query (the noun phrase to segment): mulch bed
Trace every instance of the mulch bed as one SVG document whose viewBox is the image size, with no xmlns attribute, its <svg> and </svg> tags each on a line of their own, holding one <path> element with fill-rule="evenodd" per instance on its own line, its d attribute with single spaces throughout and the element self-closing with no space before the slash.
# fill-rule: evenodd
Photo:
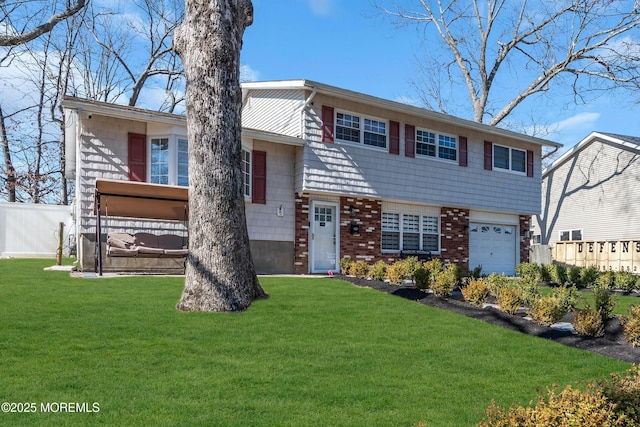
<svg viewBox="0 0 640 427">
<path fill-rule="evenodd" d="M 605 321 L 605 336 L 599 338 L 581 335 L 555 329 L 534 322 L 517 315 L 511 315 L 491 307 L 485 308 L 477 307 L 463 301 L 452 298 L 441 298 L 412 287 L 400 287 L 384 282 L 340 275 L 335 277 L 361 287 L 367 287 L 391 294 L 429 306 L 444 309 L 509 329 L 555 341 L 565 345 L 581 349 L 630 363 L 640 363 L 640 348 L 634 348 L 625 341 L 623 330 L 617 317 Z"/>
</svg>

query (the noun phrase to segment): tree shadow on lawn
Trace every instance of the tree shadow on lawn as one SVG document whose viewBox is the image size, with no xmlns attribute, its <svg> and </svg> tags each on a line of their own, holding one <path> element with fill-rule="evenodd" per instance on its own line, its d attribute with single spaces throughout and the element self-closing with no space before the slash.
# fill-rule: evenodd
<svg viewBox="0 0 640 427">
<path fill-rule="evenodd" d="M 630 363 L 640 363 L 640 348 L 635 348 L 626 342 L 621 324 L 618 318 L 608 319 L 605 324 L 605 336 L 599 338 L 575 334 L 569 331 L 561 330 L 538 324 L 519 315 L 511 315 L 492 307 L 482 308 L 454 298 L 441 298 L 412 287 L 399 287 L 382 281 L 361 279 L 349 276 L 339 276 L 344 280 L 358 286 L 371 288 L 426 305 L 447 310 L 502 327 L 538 337 L 555 341 L 559 343 L 595 353 Z M 573 319 L 571 313 L 563 320 L 569 322 Z"/>
</svg>

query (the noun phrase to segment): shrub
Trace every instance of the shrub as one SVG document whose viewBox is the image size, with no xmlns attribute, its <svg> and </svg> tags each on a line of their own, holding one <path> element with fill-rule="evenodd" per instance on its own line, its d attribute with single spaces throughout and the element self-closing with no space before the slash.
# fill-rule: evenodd
<svg viewBox="0 0 640 427">
<path fill-rule="evenodd" d="M 599 286 L 594 286 L 593 290 L 595 305 L 595 309 L 601 313 L 603 320 L 610 318 L 613 311 L 615 307 L 617 301 L 615 297 L 608 288 L 604 288 Z"/>
<path fill-rule="evenodd" d="M 596 337 L 604 336 L 604 325 L 601 313 L 587 305 L 584 309 L 576 311 L 573 325 L 575 330 L 578 334 Z"/>
<path fill-rule="evenodd" d="M 350 269 L 352 264 L 355 263 L 349 258 L 345 257 L 340 259 L 340 269 L 342 273 L 343 274 L 348 275 L 346 274 L 350 274 Z"/>
<path fill-rule="evenodd" d="M 640 305 L 633 305 L 629 307 L 629 315 L 620 317 L 621 324 L 622 324 L 626 340 L 631 346 L 636 347 L 640 347 Z"/>
<path fill-rule="evenodd" d="M 407 258 L 401 261 L 404 265 L 405 275 L 406 273 L 406 278 L 411 279 L 413 280 L 415 271 L 419 268 L 423 267 L 422 263 L 419 261 L 417 257 L 407 257 Z"/>
<path fill-rule="evenodd" d="M 485 303 L 489 295 L 489 290 L 484 280 L 476 278 L 472 278 L 464 288 L 462 288 L 462 292 L 464 299 L 468 302 L 473 305 L 480 306 Z"/>
<path fill-rule="evenodd" d="M 546 398 L 540 396 L 534 408 L 525 408 L 521 406 L 515 406 L 506 411 L 493 402 L 485 411 L 485 419 L 477 425 L 484 427 L 507 427 L 514 426 L 529 427 L 542 426 L 549 427 L 572 426 L 597 427 L 610 426 L 630 426 L 626 415 L 617 411 L 616 405 L 605 396 L 602 391 L 592 387 L 585 391 L 574 389 L 568 386 L 558 394 L 555 389 L 548 389 Z"/>
<path fill-rule="evenodd" d="M 540 297 L 540 292 L 539 287 L 535 279 L 534 279 L 529 276 L 521 280 L 518 284 L 518 286 L 521 291 L 523 300 L 522 301 L 523 305 L 531 306 L 536 299 Z"/>
<path fill-rule="evenodd" d="M 509 287 L 509 280 L 506 276 L 497 274 L 498 273 L 492 273 L 487 277 L 486 282 L 488 288 L 491 294 L 497 298 L 498 298 L 502 290 Z"/>
<path fill-rule="evenodd" d="M 499 296 L 497 298 L 497 302 L 503 311 L 510 314 L 516 314 L 521 307 L 523 302 L 523 298 L 521 290 L 517 288 L 505 287 L 507 288 L 502 289 Z"/>
<path fill-rule="evenodd" d="M 630 369 L 623 373 L 614 373 L 610 375 L 608 380 L 600 381 L 596 385 L 609 400 L 616 405 L 617 410 L 629 417 L 630 421 L 636 425 L 640 425 L 640 365 L 635 365 Z"/>
<path fill-rule="evenodd" d="M 570 267 L 568 268 L 567 269 L 567 280 L 572 284 L 579 288 L 584 286 L 583 285 L 582 279 L 581 275 L 581 272 L 582 268 L 578 267 Z"/>
<path fill-rule="evenodd" d="M 580 297 L 580 293 L 575 286 L 561 286 L 553 289 L 551 295 L 556 298 L 557 298 L 559 303 L 562 307 L 565 312 L 571 311 L 577 307 Z"/>
<path fill-rule="evenodd" d="M 516 266 L 515 271 L 517 275 L 524 279 L 529 278 L 538 281 L 541 275 L 540 272 L 540 267 L 536 263 L 528 262 L 524 262 L 526 263 L 521 263 Z"/>
<path fill-rule="evenodd" d="M 606 289 L 612 289 L 614 285 L 615 273 L 612 271 L 606 271 L 600 273 L 597 278 L 594 286 L 600 287 Z"/>
<path fill-rule="evenodd" d="M 550 325 L 557 322 L 567 313 L 560 300 L 552 295 L 541 297 L 534 301 L 531 308 L 530 313 L 531 316 L 535 322 L 545 325 Z"/>
<path fill-rule="evenodd" d="M 551 271 L 553 267 L 553 265 L 549 264 L 542 264 L 540 267 L 540 281 L 548 283 L 552 281 L 551 275 Z"/>
<path fill-rule="evenodd" d="M 470 277 L 473 279 L 478 279 L 482 277 L 482 267 L 481 265 L 477 265 L 470 273 Z"/>
<path fill-rule="evenodd" d="M 580 274 L 582 285 L 586 287 L 593 287 L 595 284 L 600 274 L 599 270 L 594 266 L 590 266 L 580 270 Z"/>
<path fill-rule="evenodd" d="M 415 284 L 418 289 L 425 289 L 429 288 L 431 276 L 428 270 L 423 267 L 421 267 L 414 271 L 414 276 Z"/>
<path fill-rule="evenodd" d="M 398 261 L 394 263 L 387 268 L 387 277 L 390 283 L 397 285 L 402 285 L 407 278 L 407 275 L 405 270 L 405 266 L 403 262 Z"/>
<path fill-rule="evenodd" d="M 450 264 L 447 268 L 440 272 L 435 275 L 431 288 L 436 296 L 443 297 L 450 297 L 458 281 L 459 269 L 456 265 Z"/>
<path fill-rule="evenodd" d="M 376 280 L 383 281 L 386 277 L 387 268 L 387 264 L 383 261 L 379 260 L 370 267 L 369 272 L 370 277 Z"/>
<path fill-rule="evenodd" d="M 441 260 L 438 258 L 434 258 L 430 260 L 425 262 L 424 263 L 423 265 L 425 269 L 427 269 L 431 274 L 432 278 L 436 276 L 440 272 L 444 271 L 444 267 Z"/>
<path fill-rule="evenodd" d="M 567 274 L 566 267 L 562 265 L 558 264 L 552 264 L 548 266 L 549 270 L 550 278 L 552 282 L 558 285 L 564 285 L 567 280 Z"/>
<path fill-rule="evenodd" d="M 620 289 L 627 292 L 630 292 L 634 290 L 636 285 L 636 279 L 635 275 L 630 272 L 626 271 L 619 271 L 614 274 L 614 286 L 616 289 Z"/>
<path fill-rule="evenodd" d="M 359 262 L 352 263 L 349 270 L 349 274 L 358 278 L 366 278 L 368 275 L 369 270 L 369 266 L 366 262 L 362 261 L 357 261 Z"/>
</svg>

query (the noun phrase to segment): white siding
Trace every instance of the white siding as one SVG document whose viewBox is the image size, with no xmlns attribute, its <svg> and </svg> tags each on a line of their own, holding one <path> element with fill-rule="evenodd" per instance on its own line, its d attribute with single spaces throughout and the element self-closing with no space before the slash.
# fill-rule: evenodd
<svg viewBox="0 0 640 427">
<path fill-rule="evenodd" d="M 294 241 L 295 235 L 295 214 L 294 181 L 295 147 L 253 140 L 253 150 L 267 151 L 267 181 L 266 204 L 260 204 L 246 203 L 246 212 L 249 236 L 251 240 Z M 281 205 L 284 215 L 278 217 L 277 212 Z"/>
<path fill-rule="evenodd" d="M 638 169 L 640 162 L 640 154 L 617 145 L 606 144 L 599 141 L 594 141 L 569 159 L 546 177 L 543 186 L 543 210 L 541 218 L 537 219 L 535 234 L 541 233 L 543 243 L 551 243 L 559 240 L 559 231 L 564 230 L 583 229 L 583 240 L 610 240 L 634 238 L 640 237 L 638 222 L 640 215 L 640 206 L 637 202 L 640 198 L 640 175 Z"/>
<path fill-rule="evenodd" d="M 251 91 L 248 96 L 244 104 L 242 114 L 242 125 L 246 128 L 268 131 L 298 138 L 301 134 L 302 110 L 305 100 L 303 91 L 299 90 L 262 90 L 260 91 Z"/>
</svg>

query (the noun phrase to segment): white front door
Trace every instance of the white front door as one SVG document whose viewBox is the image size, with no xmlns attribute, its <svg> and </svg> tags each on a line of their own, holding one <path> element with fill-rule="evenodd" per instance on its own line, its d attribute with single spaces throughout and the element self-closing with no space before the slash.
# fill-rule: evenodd
<svg viewBox="0 0 640 427">
<path fill-rule="evenodd" d="M 325 273 L 329 271 L 337 271 L 338 261 L 338 241 L 339 237 L 338 232 L 337 204 L 322 202 L 312 202 L 311 241 L 311 273 Z"/>
</svg>

